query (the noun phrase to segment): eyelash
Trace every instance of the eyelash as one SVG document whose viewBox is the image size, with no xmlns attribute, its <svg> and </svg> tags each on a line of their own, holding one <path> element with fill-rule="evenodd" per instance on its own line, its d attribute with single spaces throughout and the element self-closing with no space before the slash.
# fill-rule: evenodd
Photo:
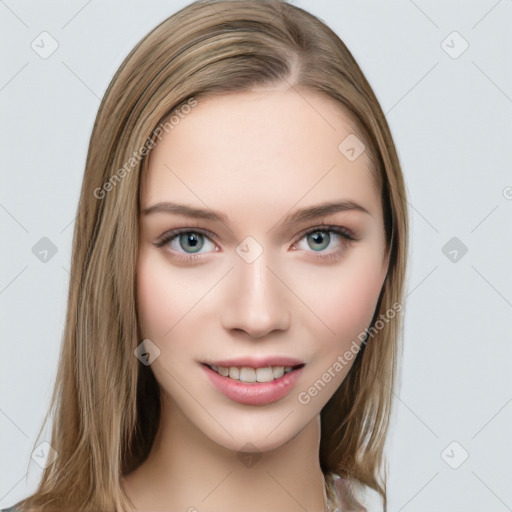
<svg viewBox="0 0 512 512">
<path fill-rule="evenodd" d="M 321 225 L 309 229 L 301 234 L 294 246 L 301 240 L 311 234 L 316 232 L 329 233 L 334 233 L 342 238 L 343 245 L 347 245 L 357 240 L 353 233 L 349 230 L 340 226 L 325 225 Z M 193 228 L 179 228 L 171 230 L 162 235 L 154 244 L 156 247 L 161 248 L 173 240 L 182 233 L 190 233 L 199 234 L 208 238 L 212 241 L 217 238 L 214 234 L 206 230 L 199 228 Z M 314 258 L 326 261 L 338 260 L 340 256 L 339 250 L 332 253 L 324 254 L 316 253 Z M 177 253 L 176 257 L 184 261 L 191 261 L 205 256 L 201 254 L 189 254 L 185 255 Z"/>
</svg>

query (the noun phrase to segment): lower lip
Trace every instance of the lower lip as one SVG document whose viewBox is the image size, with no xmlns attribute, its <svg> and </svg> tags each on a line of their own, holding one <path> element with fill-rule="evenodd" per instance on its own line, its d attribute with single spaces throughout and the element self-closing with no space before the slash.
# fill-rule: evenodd
<svg viewBox="0 0 512 512">
<path fill-rule="evenodd" d="M 283 398 L 292 390 L 301 374 L 304 367 L 299 368 L 285 374 L 281 377 L 272 381 L 260 383 L 246 383 L 226 377 L 222 376 L 205 364 L 201 364 L 213 384 L 226 396 L 232 400 L 242 404 L 251 405 L 263 405 L 275 402 Z"/>
</svg>

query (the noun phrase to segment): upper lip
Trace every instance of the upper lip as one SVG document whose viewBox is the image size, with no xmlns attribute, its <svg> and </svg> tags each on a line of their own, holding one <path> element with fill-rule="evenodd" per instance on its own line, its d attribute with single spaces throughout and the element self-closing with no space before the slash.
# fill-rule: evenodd
<svg viewBox="0 0 512 512">
<path fill-rule="evenodd" d="M 261 368 L 271 366 L 277 366 L 292 367 L 302 365 L 304 365 L 304 362 L 291 357 L 281 356 L 272 356 L 263 358 L 253 357 L 245 357 L 226 359 L 215 361 L 204 362 L 210 366 L 225 367 L 244 367 Z"/>
</svg>

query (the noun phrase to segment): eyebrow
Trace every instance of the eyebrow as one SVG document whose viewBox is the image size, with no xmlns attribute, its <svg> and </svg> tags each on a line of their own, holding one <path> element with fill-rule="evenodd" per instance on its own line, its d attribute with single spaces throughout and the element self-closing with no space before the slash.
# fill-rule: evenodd
<svg viewBox="0 0 512 512">
<path fill-rule="evenodd" d="M 296 224 L 321 217 L 333 213 L 348 211 L 358 211 L 372 216 L 369 211 L 362 206 L 350 200 L 325 202 L 298 210 L 286 216 L 282 222 L 286 225 Z M 188 217 L 198 219 L 202 219 L 229 224 L 229 219 L 225 214 L 208 209 L 202 209 L 183 204 L 172 202 L 160 202 L 143 210 L 143 214 L 146 215 L 157 212 L 164 212 Z"/>
</svg>

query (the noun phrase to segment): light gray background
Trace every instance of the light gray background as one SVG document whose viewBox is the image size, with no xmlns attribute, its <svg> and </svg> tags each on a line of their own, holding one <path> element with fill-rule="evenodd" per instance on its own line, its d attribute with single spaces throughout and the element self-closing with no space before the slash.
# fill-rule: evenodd
<svg viewBox="0 0 512 512">
<path fill-rule="evenodd" d="M 298 0 L 293 3 L 323 18 L 347 44 L 373 87 L 391 126 L 406 179 L 411 211 L 411 245 L 405 323 L 403 372 L 389 444 L 389 511 L 440 512 L 500 512 L 512 509 L 511 463 L 512 402 L 511 356 L 512 284 L 512 174 L 511 170 L 512 100 L 512 0 L 436 1 L 417 0 L 371 1 Z M 64 321 L 72 231 L 90 133 L 99 103 L 108 83 L 128 51 L 150 30 L 188 1 L 30 1 L 0 0 L 0 86 L 2 177 L 0 193 L 1 256 L 0 275 L 1 346 L 0 371 L 0 508 L 10 505 L 32 492 L 42 471 L 33 461 L 26 476 L 31 449 L 50 398 Z M 59 252 L 43 263 L 31 250 L 43 236 L 54 242 Z M 44 60 L 30 46 L 50 48 L 50 40 L 40 41 L 44 30 L 59 43 L 56 51 Z M 443 250 L 452 237 L 459 239 Z"/>
</svg>

